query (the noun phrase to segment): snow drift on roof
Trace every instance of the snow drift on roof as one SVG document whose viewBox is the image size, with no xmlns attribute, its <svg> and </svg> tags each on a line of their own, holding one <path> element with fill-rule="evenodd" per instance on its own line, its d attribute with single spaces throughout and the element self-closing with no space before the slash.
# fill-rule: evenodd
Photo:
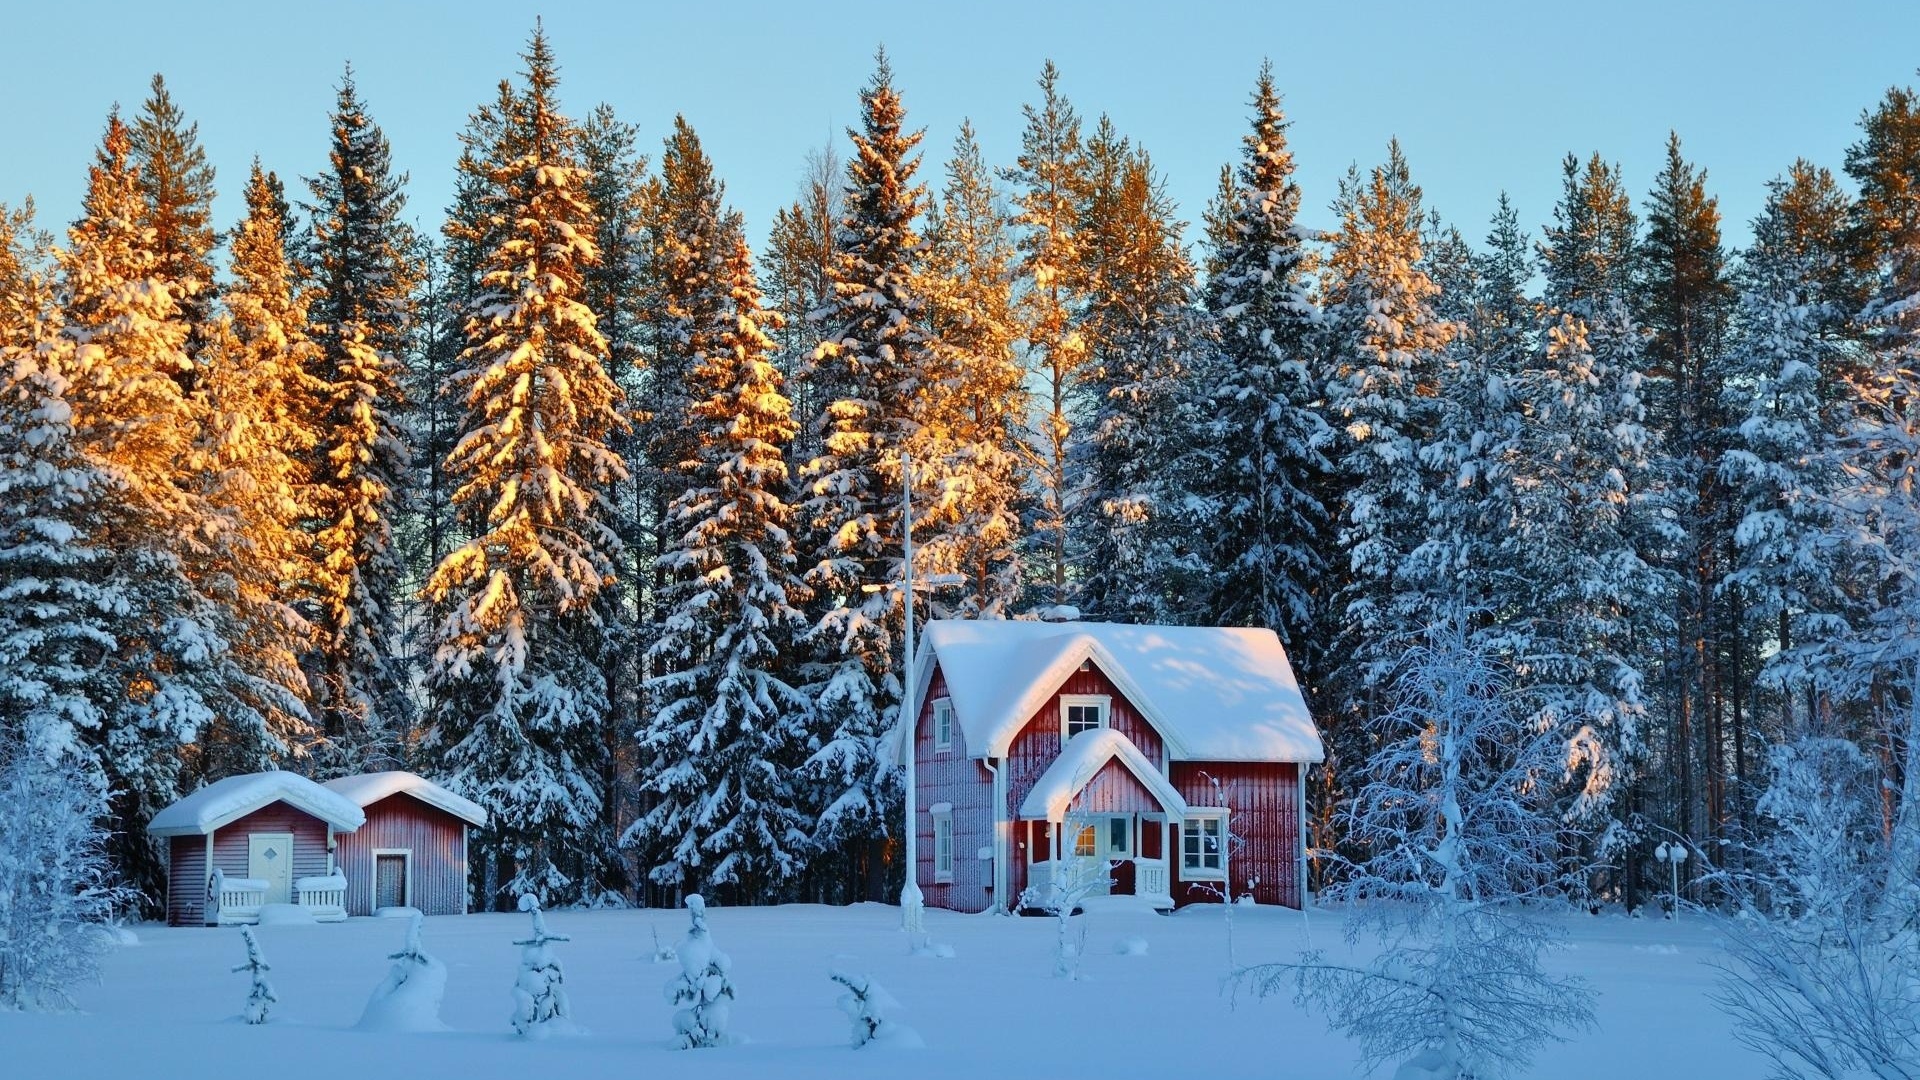
<svg viewBox="0 0 1920 1080">
<path fill-rule="evenodd" d="M 349 799 L 362 808 L 396 794 L 406 794 L 476 826 L 486 826 L 488 819 L 486 811 L 477 804 L 414 773 L 396 770 L 344 777 L 326 782 L 323 786 Z"/>
<path fill-rule="evenodd" d="M 157 813 L 147 829 L 154 836 L 205 835 L 275 801 L 282 801 L 342 831 L 353 831 L 364 823 L 364 813 L 352 801 L 298 774 L 281 770 L 228 777 L 205 786 Z"/>
<path fill-rule="evenodd" d="M 1082 731 L 1069 739 L 1061 753 L 1044 772 L 1021 803 L 1018 815 L 1023 819 L 1062 822 L 1073 799 L 1110 761 L 1119 760 L 1155 797 L 1169 814 L 1183 818 L 1188 812 L 1187 804 L 1161 773 L 1122 732 L 1109 728 Z"/>
<path fill-rule="evenodd" d="M 1281 642 L 1271 630 L 1250 628 L 1174 627 L 1085 622 L 1061 623 L 997 620 L 937 620 L 927 624 L 921 676 L 930 678 L 932 658 L 938 662 L 971 756 L 1004 756 L 1015 736 L 1083 661 L 1091 659 L 1167 740 L 1170 757 L 1177 760 L 1320 762 L 1325 752 Z"/>
</svg>

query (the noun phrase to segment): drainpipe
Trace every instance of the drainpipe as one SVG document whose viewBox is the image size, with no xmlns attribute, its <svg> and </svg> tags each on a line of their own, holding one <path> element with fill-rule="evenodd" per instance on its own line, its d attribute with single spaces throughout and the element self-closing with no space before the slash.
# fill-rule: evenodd
<svg viewBox="0 0 1920 1080">
<path fill-rule="evenodd" d="M 993 910 L 1004 913 L 1010 910 L 1005 893 L 1007 886 L 1005 870 L 1005 859 L 1007 835 L 1005 815 L 1006 794 L 1004 776 L 992 757 L 982 758 L 984 767 L 990 772 L 993 804 Z"/>
</svg>

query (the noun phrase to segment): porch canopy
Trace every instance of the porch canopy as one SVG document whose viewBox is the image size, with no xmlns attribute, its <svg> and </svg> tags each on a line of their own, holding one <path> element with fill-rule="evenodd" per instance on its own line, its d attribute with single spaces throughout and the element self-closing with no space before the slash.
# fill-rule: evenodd
<svg viewBox="0 0 1920 1080">
<path fill-rule="evenodd" d="M 1076 802 L 1110 763 L 1118 762 L 1158 803 L 1161 810 L 1173 817 L 1186 817 L 1189 805 L 1125 734 L 1109 727 L 1077 733 L 1040 777 L 1019 806 L 1020 819 L 1061 823 L 1076 809 L 1107 810 L 1105 806 L 1075 806 Z"/>
</svg>

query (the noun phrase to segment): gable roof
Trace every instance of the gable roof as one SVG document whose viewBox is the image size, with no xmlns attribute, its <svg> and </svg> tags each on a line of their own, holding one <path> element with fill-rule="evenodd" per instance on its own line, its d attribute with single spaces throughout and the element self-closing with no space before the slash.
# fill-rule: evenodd
<svg viewBox="0 0 1920 1080">
<path fill-rule="evenodd" d="M 362 809 L 395 794 L 405 794 L 446 812 L 472 825 L 484 827 L 488 821 L 487 812 L 477 804 L 414 773 L 394 770 L 338 778 L 324 783 L 324 787 L 345 797 Z"/>
<path fill-rule="evenodd" d="M 1258 628 L 1157 626 L 1088 622 L 1057 623 L 1003 620 L 936 620 L 927 624 L 918 665 L 922 699 L 937 660 L 971 757 L 1004 757 L 1017 733 L 1083 662 L 1091 659 L 1166 740 L 1169 757 L 1175 760 L 1321 762 L 1326 755 L 1283 647 L 1272 630 Z"/>
<path fill-rule="evenodd" d="M 323 821 L 339 831 L 354 831 L 364 823 L 364 815 L 359 806 L 337 793 L 297 773 L 278 770 L 230 777 L 208 784 L 157 813 L 146 830 L 153 836 L 205 835 L 273 802 L 282 802 Z"/>
<path fill-rule="evenodd" d="M 1062 751 L 1042 774 L 1021 803 L 1018 816 L 1023 819 L 1044 819 L 1051 822 L 1063 821 L 1074 797 L 1110 762 L 1117 761 L 1142 783 L 1169 814 L 1184 817 L 1188 811 L 1186 802 L 1161 773 L 1122 732 L 1108 727 L 1081 732 L 1069 739 Z"/>
</svg>

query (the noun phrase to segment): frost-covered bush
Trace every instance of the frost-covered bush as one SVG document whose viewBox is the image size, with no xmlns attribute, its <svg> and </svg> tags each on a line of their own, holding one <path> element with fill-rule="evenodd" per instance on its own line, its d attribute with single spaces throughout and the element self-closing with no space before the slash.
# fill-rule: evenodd
<svg viewBox="0 0 1920 1080">
<path fill-rule="evenodd" d="M 100 956 L 113 939 L 107 931 L 115 906 L 131 899 L 132 893 L 111 883 L 104 847 L 108 836 L 96 823 L 96 815 L 106 804 L 106 783 L 72 748 L 37 743 L 14 725 L 0 721 L 0 1009 L 52 1009 L 72 1007 L 71 993 L 79 983 L 97 978 Z"/>
<path fill-rule="evenodd" d="M 1727 952 L 1716 1002 L 1734 1018 L 1736 1037 L 1776 1063 L 1777 1076 L 1920 1080 L 1920 922 L 1900 898 L 1904 892 L 1897 868 L 1899 844 L 1920 842 L 1920 835 L 1897 827 L 1890 842 L 1882 831 L 1878 768 L 1857 746 L 1843 740 L 1811 738 L 1773 748 L 1768 790 L 1757 806 L 1766 832 L 1745 862 L 1754 870 L 1719 875 L 1734 912 L 1718 917 Z"/>
<path fill-rule="evenodd" d="M 533 931 L 531 937 L 513 943 L 522 947 L 520 969 L 513 991 L 515 1006 L 512 1022 L 515 1031 L 521 1035 L 536 1038 L 572 1032 L 569 1001 L 563 987 L 564 975 L 560 964 L 549 947 L 551 943 L 569 941 L 569 937 L 552 933 L 546 928 L 538 900 L 531 894 L 523 894 L 518 901 L 520 910 L 530 913 Z"/>
<path fill-rule="evenodd" d="M 674 1015 L 674 1026 L 682 1049 L 725 1045 L 729 1040 L 730 1005 L 736 996 L 728 978 L 732 962 L 727 955 L 715 947 L 708 930 L 703 896 L 693 894 L 685 898 L 691 921 L 689 932 L 677 950 L 681 972 L 666 983 L 665 992 L 668 1002 L 682 1006 Z"/>
<path fill-rule="evenodd" d="M 1053 877 L 1047 884 L 1028 887 L 1020 896 L 1019 907 L 1045 911 L 1055 919 L 1054 977 L 1072 980 L 1078 979 L 1086 932 L 1084 924 L 1075 935 L 1072 920 L 1088 897 L 1105 894 L 1111 886 L 1111 869 L 1104 860 L 1080 858 L 1063 858 L 1053 861 Z M 1063 827 L 1070 836 L 1082 819 L 1069 814 Z"/>
<path fill-rule="evenodd" d="M 1341 812 L 1348 839 L 1372 857 L 1344 867 L 1345 877 L 1321 895 L 1333 903 L 1361 901 L 1346 924 L 1349 941 L 1376 935 L 1383 947 L 1375 959 L 1359 966 L 1335 962 L 1318 950 L 1303 952 L 1296 962 L 1257 966 L 1238 973 L 1260 995 L 1285 992 L 1328 1015 L 1334 1027 L 1358 1041 L 1367 1069 L 1398 1060 L 1401 1080 L 1476 1080 L 1519 1072 L 1544 1043 L 1591 1024 L 1591 993 L 1576 979 L 1551 975 L 1540 962 L 1558 935 L 1531 910 L 1566 893 L 1559 864 L 1561 822 L 1547 794 L 1561 772 L 1564 741 L 1526 721 L 1511 700 L 1506 672 L 1456 628 L 1439 627 L 1410 655 L 1392 689 L 1396 706 L 1372 724 L 1381 746 L 1367 764 L 1366 782 Z"/>
<path fill-rule="evenodd" d="M 250 991 L 242 1014 L 244 1021 L 252 1026 L 266 1023 L 271 1005 L 277 1003 L 277 997 L 271 984 L 264 975 L 271 967 L 265 962 L 252 928 L 243 926 L 242 934 L 247 954 L 246 962 L 232 967 L 231 972 L 249 972 L 251 980 Z"/>
<path fill-rule="evenodd" d="M 393 964 L 386 978 L 371 994 L 357 1027 L 363 1030 L 384 1031 L 445 1031 L 439 1012 L 444 995 L 447 975 L 444 963 L 424 952 L 421 942 L 422 916 L 416 913 L 411 916 L 402 950 L 388 956 Z"/>
<path fill-rule="evenodd" d="M 888 1017 L 885 1013 L 901 1009 L 899 1002 L 869 976 L 835 972 L 829 976 L 832 981 L 846 988 L 846 992 L 839 997 L 837 1005 L 850 1019 L 852 1046 L 859 1048 L 872 1044 L 919 1047 L 924 1044 L 916 1031 Z"/>
</svg>

